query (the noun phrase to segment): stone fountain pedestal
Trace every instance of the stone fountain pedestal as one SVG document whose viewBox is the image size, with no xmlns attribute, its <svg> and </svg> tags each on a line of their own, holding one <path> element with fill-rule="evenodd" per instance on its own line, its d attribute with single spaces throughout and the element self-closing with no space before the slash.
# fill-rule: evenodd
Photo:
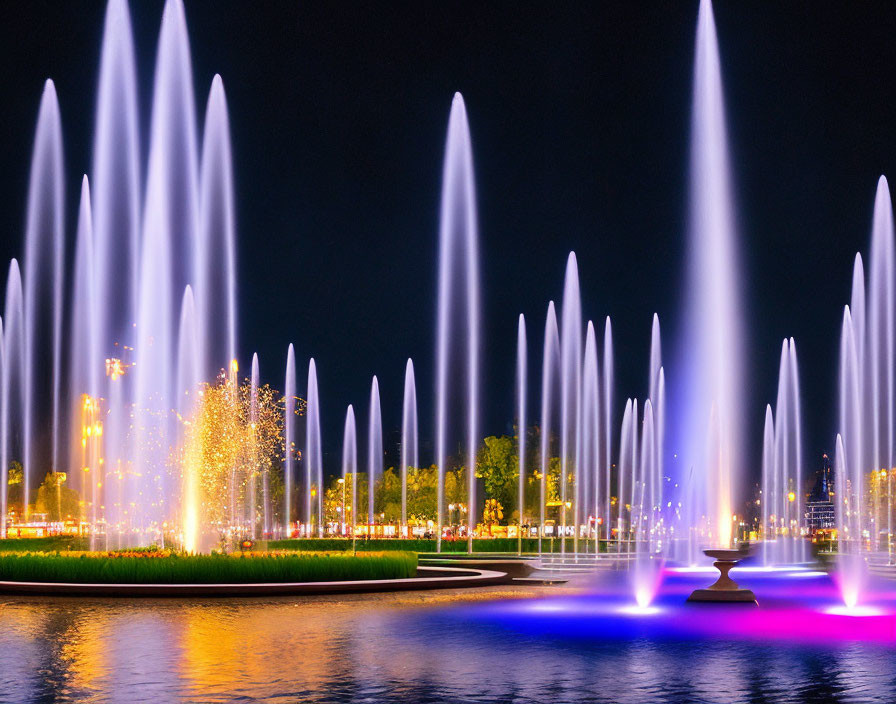
<svg viewBox="0 0 896 704">
<path fill-rule="evenodd" d="M 734 549 L 704 549 L 704 554 L 715 559 L 714 565 L 721 573 L 719 579 L 709 587 L 695 590 L 688 598 L 687 602 L 756 603 L 756 597 L 752 591 L 741 587 L 729 577 L 729 571 L 742 559 L 747 556 L 746 552 Z"/>
</svg>

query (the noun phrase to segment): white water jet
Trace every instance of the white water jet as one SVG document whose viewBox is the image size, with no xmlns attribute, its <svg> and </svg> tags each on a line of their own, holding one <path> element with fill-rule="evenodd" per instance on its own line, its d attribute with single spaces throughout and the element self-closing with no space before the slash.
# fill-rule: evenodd
<svg viewBox="0 0 896 704">
<path fill-rule="evenodd" d="M 766 415 L 767 426 L 764 437 L 763 460 L 762 506 L 764 546 L 764 561 L 767 566 L 789 564 L 805 561 L 805 545 L 801 535 L 802 521 L 802 439 L 798 373 L 795 342 L 791 338 L 783 340 L 779 369 L 778 391 L 774 414 L 768 409 Z"/>
<path fill-rule="evenodd" d="M 17 453 L 20 458 L 24 445 L 23 441 L 26 363 L 22 281 L 17 259 L 11 259 L 5 291 L 4 315 L 2 321 L 2 364 L 0 378 L 0 484 L 8 488 L 8 473 L 11 457 Z M 7 537 L 8 501 L 8 490 L 0 493 L 2 500 L 0 520 L 0 537 Z"/>
<path fill-rule="evenodd" d="M 100 304 L 96 289 L 94 236 L 88 179 L 85 175 L 82 180 L 76 241 L 71 324 L 71 337 L 68 404 L 69 432 L 69 465 L 79 469 L 72 478 L 86 504 L 84 517 L 94 526 L 99 524 L 101 500 L 100 491 L 105 482 L 103 474 L 101 435 L 96 432 L 102 428 L 100 409 L 102 360 L 100 352 L 99 313 Z M 95 548 L 95 531 L 90 532 L 91 549 Z"/>
<path fill-rule="evenodd" d="M 583 505 L 592 514 L 588 518 L 588 531 L 592 518 L 594 523 L 595 553 L 599 552 L 599 520 L 601 516 L 601 498 L 608 489 L 601 486 L 603 476 L 602 472 L 600 398 L 597 346 L 594 324 L 589 320 L 586 331 L 583 366 L 582 415 L 581 429 L 582 435 L 581 448 L 582 446 L 580 472 L 586 485 L 591 491 L 582 491 Z"/>
<path fill-rule="evenodd" d="M 157 51 L 146 185 L 143 214 L 138 303 L 136 359 L 136 445 L 133 451 L 136 470 L 127 500 L 138 511 L 132 520 L 141 536 L 160 536 L 162 521 L 167 518 L 163 500 L 172 493 L 164 470 L 172 437 L 169 414 L 172 404 L 171 364 L 175 331 L 177 294 L 196 279 L 196 234 L 198 225 L 197 170 L 197 144 L 192 72 L 184 11 L 180 0 L 167 0 L 164 10 Z"/>
<path fill-rule="evenodd" d="M 665 378 L 663 366 L 660 322 L 658 315 L 654 314 L 652 322 L 649 371 L 649 399 L 651 403 L 654 429 L 652 455 L 656 463 L 655 471 L 652 472 L 649 486 L 650 506 L 651 513 L 656 514 L 662 511 L 664 471 L 665 441 Z M 650 521 L 657 522 L 660 516 L 653 515 Z M 655 541 L 658 537 L 655 533 L 651 535 L 651 542 Z"/>
<path fill-rule="evenodd" d="M 372 537 L 373 528 L 376 524 L 375 509 L 375 486 L 377 479 L 383 475 L 383 447 L 380 397 L 377 376 L 372 379 L 369 408 L 368 443 L 368 514 L 367 518 L 368 530 L 368 536 Z"/>
<path fill-rule="evenodd" d="M 260 469 L 257 447 L 256 432 L 258 421 L 259 362 L 257 353 L 253 353 L 250 372 L 250 426 L 252 434 L 252 464 L 249 483 L 249 524 L 251 528 L 251 535 L 253 539 L 257 538 L 258 517 L 257 512 L 257 492 L 258 476 L 262 473 L 263 527 L 263 531 L 267 535 L 269 518 L 268 499 L 268 471 L 266 462 L 264 469 Z"/>
<path fill-rule="evenodd" d="M 517 350 L 516 383 L 518 454 L 518 554 L 521 554 L 524 521 L 525 501 L 526 462 L 527 406 L 527 342 L 525 318 L 521 313 L 518 319 Z"/>
<path fill-rule="evenodd" d="M 44 86 L 38 116 L 31 161 L 26 222 L 24 273 L 24 313 L 25 355 L 23 457 L 23 498 L 24 514 L 27 521 L 33 471 L 41 464 L 54 472 L 60 472 L 58 443 L 60 412 L 61 342 L 63 299 L 63 263 L 65 244 L 64 168 L 60 113 L 55 87 L 49 79 Z M 50 457 L 38 457 L 35 439 L 45 428 L 38 427 L 43 419 L 38 417 L 38 399 L 51 399 L 50 441 Z M 50 374 L 38 374 L 38 370 L 46 370 L 46 358 L 52 359 Z"/>
<path fill-rule="evenodd" d="M 683 415 L 678 441 L 685 471 L 693 467 L 704 491 L 690 523 L 696 525 L 705 517 L 709 531 L 699 539 L 715 546 L 727 547 L 731 544 L 734 491 L 742 474 L 743 438 L 742 400 L 743 396 L 743 320 L 736 246 L 736 236 L 719 54 L 710 0 L 701 0 L 697 28 L 691 142 L 689 247 L 687 297 L 680 355 L 683 370 L 675 406 Z M 708 445 L 707 440 L 711 435 L 715 440 Z"/>
<path fill-rule="evenodd" d="M 284 501 L 284 538 L 290 538 L 291 510 L 293 489 L 295 446 L 296 387 L 296 372 L 294 347 L 291 342 L 288 348 L 284 387 L 284 442 L 285 446 L 284 457 L 284 486 L 285 490 Z"/>
<path fill-rule="evenodd" d="M 545 535 L 547 478 L 550 471 L 552 411 L 555 384 L 560 371 L 560 340 L 554 304 L 552 300 L 548 305 L 545 322 L 544 335 L 542 369 L 541 406 L 540 453 L 541 480 L 540 485 L 540 513 L 538 550 L 542 552 L 542 539 Z"/>
<path fill-rule="evenodd" d="M 442 182 L 439 237 L 438 323 L 436 361 L 436 462 L 438 469 L 437 510 L 437 549 L 441 551 L 441 543 L 444 508 L 444 485 L 448 448 L 453 446 L 453 438 L 466 435 L 468 550 L 472 552 L 472 535 L 478 512 L 475 493 L 475 464 L 478 444 L 480 317 L 478 230 L 472 152 L 466 109 L 462 96 L 457 92 L 452 102 L 445 149 Z M 452 399 L 452 389 L 460 387 L 460 378 L 465 382 L 465 405 Z M 452 369 L 459 358 L 465 358 L 462 375 Z M 465 343 L 463 350 L 457 348 L 461 342 Z M 464 432 L 457 428 L 465 426 Z"/>
<path fill-rule="evenodd" d="M 314 530 L 315 522 L 319 538 L 323 536 L 322 496 L 323 492 L 322 475 L 322 456 L 319 395 L 315 360 L 311 357 L 308 369 L 306 419 L 305 452 L 303 459 L 306 471 L 305 491 L 306 497 L 305 524 L 305 537 L 311 537 Z"/>
<path fill-rule="evenodd" d="M 617 552 L 621 553 L 626 532 L 625 521 L 625 476 L 634 472 L 634 466 L 632 459 L 634 455 L 632 434 L 637 412 L 633 407 L 632 398 L 626 400 L 620 431 L 619 459 L 618 464 L 617 478 L 618 482 L 617 491 Z"/>
<path fill-rule="evenodd" d="M 226 96 L 220 75 L 214 75 L 208 99 L 203 136 L 200 174 L 199 227 L 196 267 L 197 311 L 202 328 L 201 334 L 203 374 L 211 379 L 217 371 L 236 357 L 236 258 L 233 172 L 229 121 Z"/>
<path fill-rule="evenodd" d="M 609 315 L 605 321 L 603 344 L 603 397 L 603 422 L 604 426 L 603 445 L 603 465 L 605 473 L 605 484 L 606 489 L 605 502 L 605 513 L 606 537 L 608 544 L 611 539 L 613 522 L 611 518 L 611 482 L 613 418 L 614 365 L 612 327 Z"/>
<path fill-rule="evenodd" d="M 633 486 L 638 488 L 633 492 L 632 515 L 634 539 L 634 560 L 632 578 L 633 590 L 637 604 L 642 608 L 649 606 L 658 590 L 662 566 L 662 561 L 658 549 L 657 531 L 661 528 L 655 508 L 657 499 L 654 493 L 659 469 L 653 405 L 649 398 L 644 404 L 643 415 L 643 429 L 639 456 L 633 455 Z M 659 384 L 659 369 L 656 383 Z M 633 442 L 637 442 L 633 435 Z"/>
<path fill-rule="evenodd" d="M 126 0 L 110 0 L 106 8 L 95 113 L 91 186 L 96 264 L 94 286 L 98 303 L 98 329 L 100 337 L 100 362 L 108 360 L 103 387 L 105 400 L 103 496 L 108 532 L 114 525 L 120 542 L 124 528 L 125 515 L 120 493 L 125 473 L 130 473 L 133 456 L 132 411 L 135 389 L 134 373 L 126 373 L 133 362 L 136 339 L 141 191 L 141 161 L 138 118 L 137 81 L 131 23 Z"/>
<path fill-rule="evenodd" d="M 419 468 L 418 447 L 418 421 L 416 391 L 414 368 L 412 360 L 409 358 L 406 363 L 405 376 L 402 421 L 401 457 L 401 524 L 402 530 L 407 531 L 407 476 L 409 467 Z"/>
<path fill-rule="evenodd" d="M 353 550 L 355 546 L 357 517 L 357 441 L 355 417 L 352 405 L 348 405 L 346 414 L 343 439 L 342 472 L 343 482 L 346 482 L 349 474 L 351 475 L 351 495 L 350 524 L 352 528 L 352 538 Z M 345 517 L 346 509 L 343 505 L 343 521 L 348 522 Z"/>
<path fill-rule="evenodd" d="M 181 420 L 177 434 L 178 446 L 184 449 L 182 486 L 181 517 L 183 529 L 183 549 L 192 554 L 208 547 L 204 527 L 205 520 L 202 511 L 200 470 L 201 466 L 200 450 L 195 442 L 191 443 L 186 442 L 189 424 L 194 423 L 200 400 L 200 360 L 194 295 L 191 287 L 187 286 L 182 297 L 178 336 L 177 366 L 175 388 L 176 410 Z"/>
<path fill-rule="evenodd" d="M 870 426 L 870 466 L 863 467 L 864 471 L 890 471 L 894 465 L 894 407 L 896 392 L 894 385 L 894 367 L 896 363 L 894 333 L 896 309 L 894 302 L 894 290 L 896 271 L 893 213 L 887 180 L 882 175 L 878 182 L 874 205 L 867 301 L 867 342 L 869 373 L 866 377 L 871 398 L 871 411 L 864 423 Z M 874 491 L 872 513 L 868 525 L 871 551 L 877 550 L 880 536 L 880 491 Z M 857 342 L 859 333 L 856 329 Z"/>
<path fill-rule="evenodd" d="M 578 494 L 579 480 L 579 459 L 581 451 L 579 440 L 581 436 L 582 327 L 581 302 L 576 254 L 572 252 L 568 256 L 563 295 L 560 349 L 561 366 L 560 381 L 561 394 L 560 403 L 561 423 L 560 427 L 561 473 L 560 491 L 561 509 L 561 553 L 565 552 L 569 502 L 573 504 L 574 552 L 578 553 L 579 498 Z M 568 497 L 570 481 L 573 485 L 573 497 Z"/>
</svg>

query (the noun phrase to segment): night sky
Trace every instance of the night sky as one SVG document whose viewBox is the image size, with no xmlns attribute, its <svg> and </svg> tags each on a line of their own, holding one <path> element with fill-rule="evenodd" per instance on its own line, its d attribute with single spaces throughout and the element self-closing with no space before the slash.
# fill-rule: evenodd
<svg viewBox="0 0 896 704">
<path fill-rule="evenodd" d="M 371 374 L 379 375 L 386 431 L 399 427 L 405 358 L 415 359 L 424 439 L 432 435 L 438 210 L 444 137 L 452 94 L 462 91 L 470 118 L 479 202 L 485 341 L 483 431 L 496 434 L 511 429 L 517 315 L 524 312 L 530 327 L 530 369 L 540 369 L 541 333 L 548 299 L 560 300 L 567 253 L 577 252 L 587 318 L 614 318 L 619 397 L 646 395 L 650 316 L 660 314 L 668 361 L 683 295 L 688 133 L 697 3 L 365 2 L 217 2 L 187 2 L 199 117 L 214 73 L 221 73 L 228 94 L 233 135 L 238 213 L 240 343 L 245 369 L 252 351 L 260 353 L 262 377 L 281 389 L 287 344 L 294 341 L 302 391 L 308 356 L 317 359 L 328 470 L 334 470 L 346 403 L 354 403 L 364 424 Z M 836 359 L 842 306 L 848 302 L 853 255 L 868 248 L 873 196 L 879 174 L 896 175 L 896 6 L 878 3 L 718 2 L 715 7 L 725 85 L 747 296 L 751 396 L 743 400 L 752 421 L 750 463 L 758 468 L 764 403 L 774 402 L 781 338 L 795 336 L 800 357 L 808 462 L 831 449 L 836 413 Z M 104 2 L 0 2 L 0 112 L 1 258 L 21 256 L 30 150 L 42 83 L 53 77 L 61 104 L 68 174 L 69 238 L 73 244 L 79 175 L 89 168 Z M 138 57 L 144 156 L 161 1 L 139 0 L 131 8 Z"/>
</svg>

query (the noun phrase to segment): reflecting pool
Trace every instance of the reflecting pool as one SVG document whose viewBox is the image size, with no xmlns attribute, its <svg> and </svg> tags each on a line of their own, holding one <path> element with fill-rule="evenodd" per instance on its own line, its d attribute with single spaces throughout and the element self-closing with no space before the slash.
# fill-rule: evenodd
<svg viewBox="0 0 896 704">
<path fill-rule="evenodd" d="M 742 571 L 738 578 L 756 591 L 762 606 L 730 608 L 682 605 L 684 594 L 708 575 L 698 571 L 666 571 L 661 595 L 648 608 L 637 608 L 624 584 L 624 572 L 601 576 L 600 594 L 577 588 L 524 586 L 398 594 L 240 600 L 96 600 L 25 598 L 4 600 L 0 633 L 0 701 L 5 702 L 538 702 L 891 702 L 896 700 L 896 605 L 884 589 L 858 612 L 836 610 L 837 592 L 828 575 L 810 570 Z"/>
</svg>

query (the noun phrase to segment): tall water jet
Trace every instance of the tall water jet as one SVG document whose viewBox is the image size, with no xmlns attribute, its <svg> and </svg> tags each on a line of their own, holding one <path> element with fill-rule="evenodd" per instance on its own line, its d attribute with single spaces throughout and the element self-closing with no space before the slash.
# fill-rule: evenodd
<svg viewBox="0 0 896 704">
<path fill-rule="evenodd" d="M 690 168 L 689 264 L 686 305 L 680 357 L 683 372 L 675 406 L 683 415 L 678 441 L 684 468 L 693 467 L 704 489 L 696 517 L 706 516 L 709 532 L 701 538 L 715 546 L 728 547 L 732 541 L 733 492 L 741 473 L 742 441 L 742 307 L 739 295 L 740 280 L 737 262 L 735 221 L 732 201 L 723 94 L 717 40 L 710 0 L 701 0 L 696 41 Z M 715 435 L 714 451 L 707 454 L 707 438 Z M 711 430 L 711 416 L 717 432 Z"/>
<path fill-rule="evenodd" d="M 437 509 L 437 549 L 440 551 L 444 510 L 444 483 L 448 448 L 459 432 L 455 427 L 460 416 L 466 421 L 468 500 L 467 520 L 468 550 L 472 552 L 472 535 L 478 513 L 475 494 L 475 467 L 478 438 L 480 324 L 478 238 L 474 174 L 469 129 L 464 101 L 460 93 L 456 93 L 452 102 L 444 158 L 440 215 L 439 248 L 438 319 L 436 363 L 436 462 L 438 470 Z M 452 347 L 453 340 L 465 341 L 465 362 L 463 376 L 451 369 L 461 351 Z M 461 388 L 457 380 L 464 377 L 466 384 L 466 405 L 459 404 L 452 397 L 453 388 Z"/>
<path fill-rule="evenodd" d="M 413 361 L 409 358 L 406 363 L 403 406 L 402 421 L 401 460 L 401 527 L 403 531 L 407 531 L 407 476 L 409 467 L 418 468 L 418 423 L 415 379 Z"/>
<path fill-rule="evenodd" d="M 580 448 L 579 444 L 581 413 L 582 321 L 580 291 L 576 256 L 572 251 L 568 257 L 564 285 L 561 331 L 561 374 L 560 378 L 561 394 L 561 484 L 560 489 L 561 511 L 561 552 L 565 552 L 567 532 L 568 484 L 573 483 L 573 504 L 574 552 L 578 551 L 579 498 L 578 494 L 579 480 L 578 476 Z"/>
<path fill-rule="evenodd" d="M 73 293 L 72 297 L 70 366 L 69 373 L 68 416 L 71 420 L 69 431 L 71 438 L 69 446 L 70 466 L 80 468 L 73 480 L 87 504 L 84 519 L 89 519 L 91 526 L 97 526 L 101 501 L 99 491 L 105 483 L 103 474 L 101 402 L 100 377 L 103 367 L 100 353 L 99 316 L 100 302 L 97 296 L 94 238 L 88 179 L 84 175 L 82 182 L 76 242 Z M 97 531 L 92 529 L 90 541 L 93 548 Z"/>
<path fill-rule="evenodd" d="M 863 467 L 863 471 L 883 471 L 888 475 L 894 464 L 894 428 L 896 408 L 896 387 L 894 383 L 894 365 L 896 361 L 896 340 L 894 334 L 895 315 L 894 290 L 896 271 L 893 213 L 887 179 L 882 175 L 878 182 L 874 205 L 871 245 L 867 318 L 867 342 L 869 373 L 867 377 L 871 401 L 870 416 L 864 420 L 871 430 L 870 449 L 870 466 Z M 877 550 L 880 533 L 880 491 L 873 491 L 871 519 L 868 524 L 871 550 Z M 858 355 L 861 346 L 858 327 L 855 331 Z M 859 357 L 860 365 L 864 361 Z"/>
<path fill-rule="evenodd" d="M 664 536 L 670 535 L 670 530 L 665 521 L 664 514 L 664 502 L 668 504 L 664 492 L 664 488 L 666 480 L 665 471 L 665 456 L 666 450 L 665 439 L 666 417 L 666 387 L 664 367 L 660 367 L 657 388 L 657 397 L 654 409 L 655 425 L 656 465 L 655 479 L 657 483 L 655 501 L 656 520 L 661 524 Z M 672 546 L 664 544 L 664 553 L 668 555 L 668 549 Z"/>
<path fill-rule="evenodd" d="M 355 547 L 357 518 L 357 441 L 355 417 L 352 405 L 349 405 L 346 412 L 343 440 L 342 470 L 343 486 L 348 479 L 348 475 L 351 474 L 351 501 L 350 518 L 345 517 L 346 509 L 343 505 L 343 520 L 345 524 L 351 526 L 353 551 Z"/>
<path fill-rule="evenodd" d="M 197 309 L 202 326 L 201 335 L 203 374 L 210 379 L 217 370 L 236 357 L 236 258 L 233 172 L 229 121 L 226 97 L 221 77 L 215 74 L 210 90 L 205 117 L 200 171 L 199 230 L 196 265 Z"/>
<path fill-rule="evenodd" d="M 5 488 L 1 493 L 0 537 L 7 537 L 8 500 L 8 473 L 10 460 L 14 452 L 18 451 L 20 457 L 23 450 L 23 420 L 25 404 L 24 394 L 26 370 L 25 337 L 22 282 L 18 262 L 12 258 L 9 267 L 5 293 L 2 329 L 2 364 L 0 376 L 0 485 Z"/>
<path fill-rule="evenodd" d="M 560 340 L 554 304 L 552 300 L 548 305 L 545 322 L 542 367 L 541 407 L 540 458 L 541 479 L 540 484 L 540 513 L 538 550 L 542 552 L 542 538 L 545 537 L 547 476 L 550 472 L 552 410 L 556 380 L 560 372 Z"/>
<path fill-rule="evenodd" d="M 369 414 L 368 437 L 368 536 L 372 536 L 373 528 L 376 524 L 375 513 L 375 485 L 378 478 L 382 476 L 383 470 L 383 450 L 382 427 L 379 389 L 377 377 L 373 376 L 370 395 Z"/>
<path fill-rule="evenodd" d="M 51 471 L 59 472 L 59 432 L 62 312 L 63 308 L 64 206 L 64 168 L 60 113 L 54 83 L 49 79 L 45 84 L 41 99 L 31 160 L 26 222 L 24 274 L 25 352 L 23 455 L 23 513 L 28 518 L 31 475 L 39 461 L 34 440 L 40 433 L 37 406 L 38 399 L 51 399 L 50 458 L 44 458 Z M 51 375 L 37 374 L 45 367 L 47 357 L 52 360 Z"/>
<path fill-rule="evenodd" d="M 761 537 L 766 543 L 763 553 L 763 561 L 766 566 L 773 564 L 774 560 L 767 542 L 777 533 L 774 526 L 772 503 L 770 496 L 770 488 L 775 480 L 775 449 L 775 431 L 773 411 L 771 405 L 767 403 L 764 420 L 761 478 L 762 491 L 760 500 L 761 510 Z"/>
<path fill-rule="evenodd" d="M 835 508 L 838 531 L 838 550 L 840 554 L 839 581 L 845 604 L 851 608 L 858 603 L 865 570 L 863 553 L 864 547 L 865 513 L 864 500 L 866 467 L 864 463 L 862 450 L 863 406 L 861 395 L 861 375 L 857 351 L 856 334 L 850 309 L 847 305 L 844 310 L 841 332 L 839 370 L 839 426 L 842 431 L 838 434 L 835 458 Z"/>
<path fill-rule="evenodd" d="M 526 415 L 527 405 L 527 343 L 525 317 L 521 313 L 518 320 L 516 386 L 518 453 L 518 554 L 521 554 L 524 521 L 526 468 L 526 445 L 527 423 Z"/>
<path fill-rule="evenodd" d="M 632 432 L 634 423 L 633 418 L 633 409 L 632 398 L 626 400 L 620 431 L 620 439 L 617 478 L 617 552 L 621 553 L 626 532 L 625 522 L 625 476 L 635 470 L 632 462 L 633 452 Z"/>
<path fill-rule="evenodd" d="M 657 548 L 656 532 L 658 528 L 657 514 L 654 508 L 657 500 L 655 491 L 658 467 L 653 406 L 649 399 L 644 403 L 643 418 L 643 432 L 640 447 L 640 455 L 637 459 L 638 488 L 632 508 L 634 527 L 634 567 L 632 576 L 635 599 L 641 609 L 649 606 L 658 590 L 662 564 Z"/>
<path fill-rule="evenodd" d="M 613 410 L 614 366 L 612 328 L 611 320 L 609 315 L 605 321 L 603 344 L 603 393 L 602 397 L 604 434 L 603 439 L 603 464 L 605 475 L 605 484 L 606 489 L 605 504 L 606 538 L 609 543 L 612 536 L 611 503 L 612 432 L 613 426 Z"/>
<path fill-rule="evenodd" d="M 107 5 L 104 25 L 95 116 L 91 187 L 96 257 L 96 295 L 100 302 L 97 325 L 100 337 L 100 353 L 107 361 L 107 376 L 104 387 L 106 418 L 104 429 L 104 472 L 119 488 L 132 458 L 132 450 L 128 449 L 134 388 L 134 375 L 127 373 L 133 361 L 137 307 L 141 184 L 140 177 L 141 160 L 138 121 L 137 83 L 131 23 L 126 0 L 110 0 Z M 106 501 L 107 526 L 115 525 L 120 536 L 125 518 L 120 500 Z"/>
<path fill-rule="evenodd" d="M 665 378 L 662 357 L 661 331 L 658 315 L 654 314 L 652 322 L 649 371 L 649 398 L 651 405 L 653 430 L 651 456 L 655 464 L 650 474 L 649 493 L 649 500 L 650 519 L 652 528 L 650 538 L 652 548 L 657 538 L 662 501 L 662 484 L 664 476 L 665 436 Z"/>
<path fill-rule="evenodd" d="M 284 538 L 290 538 L 291 511 L 294 473 L 293 467 L 295 452 L 296 383 L 296 372 L 294 347 L 291 342 L 288 348 L 284 387 L 284 441 L 285 445 L 284 462 Z"/>
<path fill-rule="evenodd" d="M 306 448 L 304 458 L 306 473 L 305 491 L 306 495 L 305 528 L 305 536 L 309 537 L 313 534 L 315 523 L 319 537 L 323 537 L 323 516 L 320 510 L 322 503 L 318 505 L 318 501 L 322 500 L 323 487 L 322 482 L 322 459 L 320 417 L 318 386 L 315 361 L 312 357 L 309 362 L 308 375 L 306 418 Z"/>
<path fill-rule="evenodd" d="M 204 520 L 200 490 L 201 450 L 198 437 L 188 438 L 191 425 L 197 421 L 197 413 L 200 395 L 200 363 L 194 295 L 191 287 L 187 286 L 183 294 L 179 321 L 176 386 L 177 412 L 181 419 L 178 435 L 178 446 L 184 450 L 181 513 L 183 532 L 183 550 L 193 553 L 202 549 Z"/>
<path fill-rule="evenodd" d="M 628 463 L 628 478 L 630 489 L 628 505 L 629 517 L 628 542 L 628 551 L 632 553 L 633 543 L 637 538 L 636 503 L 637 491 L 639 486 L 640 470 L 640 442 L 638 404 L 638 399 L 632 399 L 632 412 L 629 439 L 629 445 L 627 451 L 630 455 Z M 625 495 L 620 487 L 620 498 L 622 501 Z M 620 460 L 620 474 L 624 471 Z M 622 452 L 622 446 L 619 451 Z"/>
<path fill-rule="evenodd" d="M 260 469 L 257 446 L 256 431 L 258 423 L 258 410 L 259 364 L 257 353 L 253 353 L 250 372 L 250 427 L 252 434 L 252 464 L 249 485 L 249 523 L 251 527 L 251 534 L 253 539 L 257 538 L 258 517 L 257 512 L 257 495 L 258 475 L 262 473 L 263 526 L 263 530 L 267 535 L 269 518 L 268 497 L 269 490 L 267 462 L 264 469 Z"/>
<path fill-rule="evenodd" d="M 866 564 L 862 553 L 861 536 L 862 514 L 861 499 L 862 493 L 861 472 L 851 471 L 848 462 L 847 453 L 842 436 L 839 433 L 836 437 L 834 466 L 837 503 L 835 509 L 838 528 L 838 571 L 836 576 L 842 599 L 847 609 L 853 609 L 859 605 L 867 576 Z M 854 538 L 858 532 L 859 540 Z"/>
<path fill-rule="evenodd" d="M 583 490 L 583 509 L 587 509 L 591 514 L 588 520 L 588 529 L 593 518 L 594 524 L 595 552 L 598 553 L 600 538 L 599 531 L 601 512 L 601 497 L 608 489 L 601 486 L 602 478 L 600 398 L 597 347 L 596 336 L 593 323 L 588 321 L 585 342 L 583 368 L 582 414 L 581 430 L 582 436 L 582 445 L 580 472 L 590 489 L 587 493 Z"/>
<path fill-rule="evenodd" d="M 136 410 L 135 485 L 131 489 L 129 499 L 138 509 L 137 522 L 140 532 L 160 533 L 166 487 L 165 466 L 171 433 L 169 415 L 173 380 L 170 372 L 176 311 L 175 294 L 197 279 L 196 235 L 198 222 L 196 125 L 191 64 L 184 11 L 180 0 L 167 0 L 163 15 L 157 51 L 147 173 L 143 215 L 139 281 L 136 362 Z"/>
<path fill-rule="evenodd" d="M 798 373 L 795 343 L 792 338 L 783 340 L 779 371 L 779 384 L 774 416 L 771 463 L 764 457 L 762 490 L 764 549 L 764 560 L 767 565 L 786 564 L 805 561 L 805 551 L 801 533 L 802 525 L 802 439 Z M 767 422 L 773 417 L 767 413 Z M 766 436 L 764 445 L 770 440 Z"/>
</svg>

